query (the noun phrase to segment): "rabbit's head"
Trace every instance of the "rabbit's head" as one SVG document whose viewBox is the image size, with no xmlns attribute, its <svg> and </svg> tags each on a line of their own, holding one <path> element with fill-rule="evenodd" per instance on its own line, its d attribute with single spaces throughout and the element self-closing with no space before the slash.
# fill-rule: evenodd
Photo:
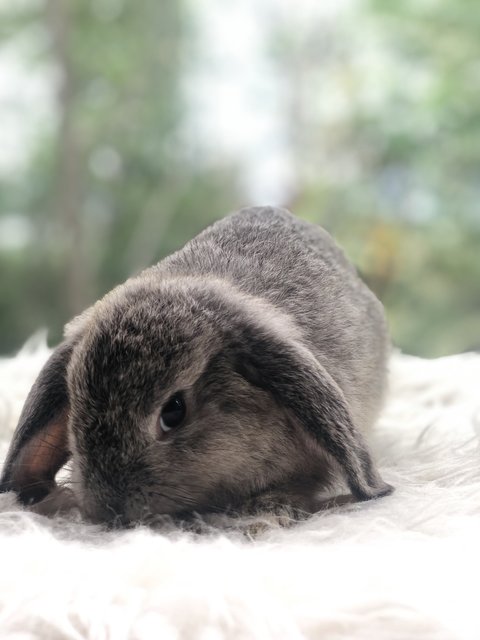
<svg viewBox="0 0 480 640">
<path fill-rule="evenodd" d="M 62 465 L 71 457 L 71 488 L 84 515 L 93 521 L 126 522 L 146 520 L 158 514 L 181 514 L 226 508 L 265 490 L 297 480 L 312 483 L 312 490 L 329 479 L 330 461 L 342 469 L 355 498 L 368 499 L 389 493 L 391 489 L 377 474 L 361 436 L 354 427 L 342 391 L 306 347 L 299 332 L 282 313 L 264 301 L 226 289 L 217 282 L 178 278 L 160 282 L 150 276 L 132 280 L 113 291 L 67 328 L 66 341 L 53 353 L 30 392 L 3 472 L 3 489 L 15 489 L 25 504 L 44 499 L 55 489 L 55 476 Z"/>
</svg>

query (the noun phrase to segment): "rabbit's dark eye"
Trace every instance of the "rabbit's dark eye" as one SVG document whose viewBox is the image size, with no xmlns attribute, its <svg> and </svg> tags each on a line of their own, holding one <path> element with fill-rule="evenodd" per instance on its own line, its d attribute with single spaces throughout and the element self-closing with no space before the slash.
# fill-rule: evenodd
<svg viewBox="0 0 480 640">
<path fill-rule="evenodd" d="M 178 427 L 184 420 L 186 411 L 185 402 L 181 394 L 175 394 L 167 401 L 162 410 L 160 418 L 160 427 L 163 432 L 169 431 L 173 428 Z"/>
</svg>

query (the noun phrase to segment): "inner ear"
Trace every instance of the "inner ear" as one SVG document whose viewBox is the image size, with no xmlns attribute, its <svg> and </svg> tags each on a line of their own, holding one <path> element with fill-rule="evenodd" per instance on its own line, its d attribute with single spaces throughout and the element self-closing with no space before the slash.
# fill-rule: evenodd
<svg viewBox="0 0 480 640">
<path fill-rule="evenodd" d="M 56 486 L 55 477 L 60 468 L 66 463 L 70 456 L 68 448 L 67 423 L 68 419 L 68 409 L 64 410 L 37 432 L 21 449 L 15 461 L 11 474 L 11 485 L 18 493 L 19 498 L 23 504 L 33 504 L 44 498 Z"/>
<path fill-rule="evenodd" d="M 27 397 L 8 451 L 0 479 L 0 492 L 15 491 L 24 504 L 31 504 L 40 500 L 55 487 L 55 475 L 69 457 L 67 430 L 69 400 L 66 378 L 66 373 L 73 347 L 73 342 L 64 342 L 56 348 L 40 372 Z"/>
</svg>

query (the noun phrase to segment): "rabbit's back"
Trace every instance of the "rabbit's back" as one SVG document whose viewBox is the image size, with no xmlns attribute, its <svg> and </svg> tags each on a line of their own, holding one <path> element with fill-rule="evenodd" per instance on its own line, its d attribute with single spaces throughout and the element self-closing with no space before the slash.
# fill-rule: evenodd
<svg viewBox="0 0 480 640">
<path fill-rule="evenodd" d="M 182 249 L 158 265 L 170 274 L 221 278 L 241 291 L 264 299 L 288 314 L 301 330 L 305 343 L 343 390 L 359 427 L 367 427 L 376 417 L 383 393 L 388 349 L 387 333 L 382 305 L 357 275 L 355 270 L 328 233 L 318 226 L 300 220 L 285 210 L 271 207 L 256 207 L 242 210 L 212 225 L 191 241 Z"/>
</svg>

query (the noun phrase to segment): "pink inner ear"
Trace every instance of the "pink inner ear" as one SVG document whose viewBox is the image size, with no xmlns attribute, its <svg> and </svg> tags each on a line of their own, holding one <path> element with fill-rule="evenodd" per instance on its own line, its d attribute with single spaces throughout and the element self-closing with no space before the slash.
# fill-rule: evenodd
<svg viewBox="0 0 480 640">
<path fill-rule="evenodd" d="M 16 491 L 22 494 L 31 494 L 33 501 L 41 493 L 45 494 L 55 486 L 55 475 L 62 466 L 69 459 L 67 428 L 68 410 L 64 409 L 59 415 L 28 441 L 17 457 L 12 474 L 12 483 Z"/>
</svg>

